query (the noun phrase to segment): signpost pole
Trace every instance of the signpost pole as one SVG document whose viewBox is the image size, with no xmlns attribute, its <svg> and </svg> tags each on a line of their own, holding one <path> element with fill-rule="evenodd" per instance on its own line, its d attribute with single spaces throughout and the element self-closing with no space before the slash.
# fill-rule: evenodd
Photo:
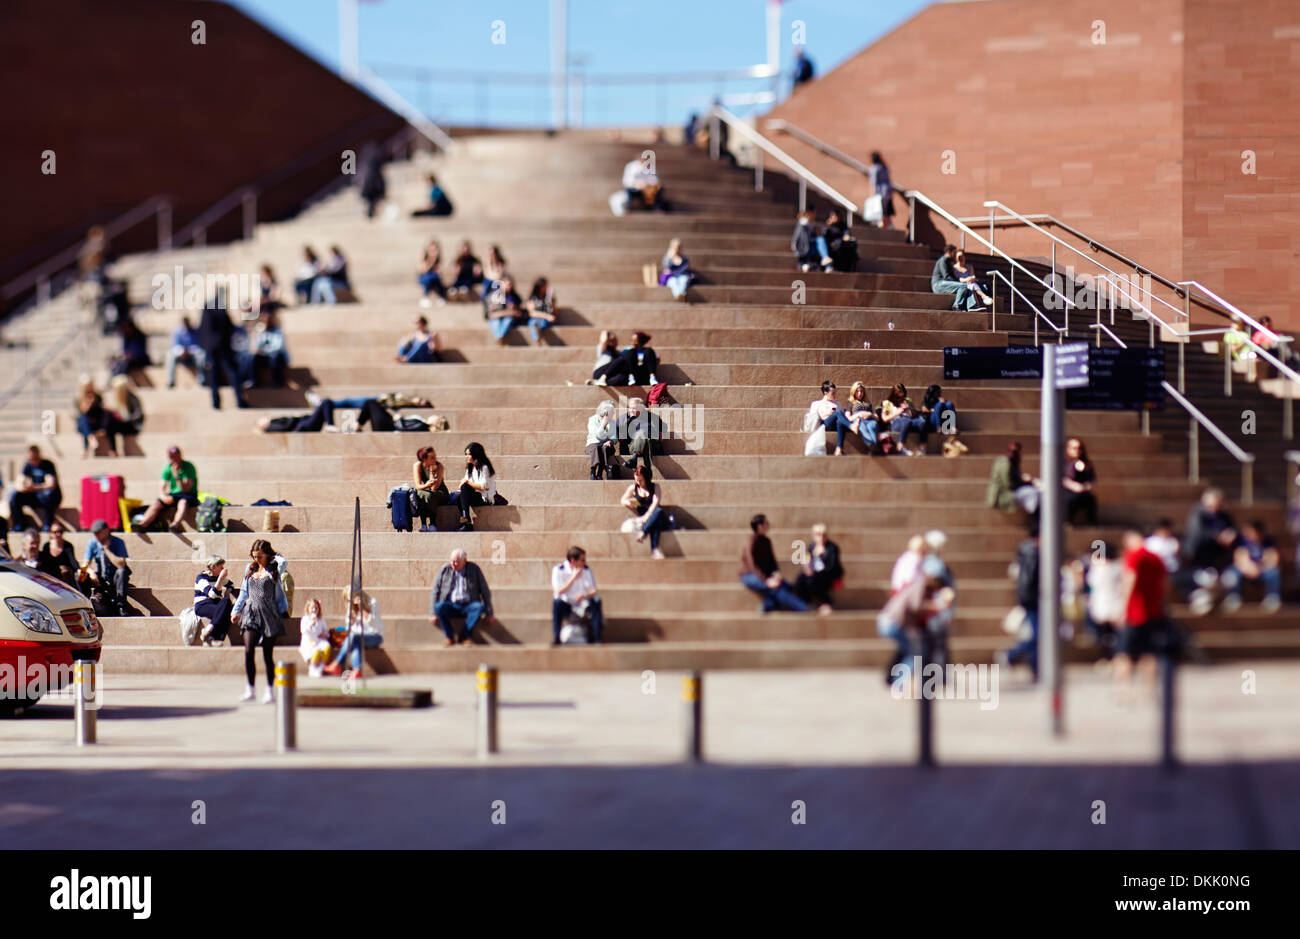
<svg viewBox="0 0 1300 939">
<path fill-rule="evenodd" d="M 1049 694 L 1051 731 L 1056 736 L 1063 736 L 1063 676 L 1060 635 L 1060 573 L 1062 561 L 1063 521 L 1062 515 L 1063 393 L 1057 386 L 1057 355 L 1067 349 L 1048 343 L 1043 348 L 1042 386 L 1041 393 L 1040 468 L 1043 490 L 1040 506 L 1040 537 L 1038 657 L 1040 679 Z M 1083 353 L 1086 362 L 1087 350 L 1085 344 Z"/>
</svg>

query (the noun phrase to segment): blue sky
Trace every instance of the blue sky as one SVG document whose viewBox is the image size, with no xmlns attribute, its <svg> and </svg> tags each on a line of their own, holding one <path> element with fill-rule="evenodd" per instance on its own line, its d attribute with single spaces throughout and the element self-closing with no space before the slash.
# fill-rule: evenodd
<svg viewBox="0 0 1300 939">
<path fill-rule="evenodd" d="M 550 2 L 545 0 L 381 0 L 360 4 L 360 62 L 375 70 L 412 103 L 440 122 L 530 126 L 547 124 L 551 113 L 549 91 L 545 86 L 486 80 L 418 82 L 393 71 L 388 67 L 417 67 L 491 76 L 547 73 L 550 68 Z M 583 59 L 578 69 L 592 75 L 699 72 L 758 65 L 766 59 L 766 2 L 754 0 L 569 0 L 569 54 Z M 807 53 L 820 72 L 826 72 L 928 5 L 931 0 L 786 0 L 782 10 L 782 66 L 788 75 L 793 53 L 791 40 L 796 20 L 804 23 Z M 753 80 L 720 84 L 714 81 L 679 84 L 622 86 L 588 85 L 581 97 L 584 124 L 680 123 L 687 112 L 707 103 L 713 95 L 752 92 L 767 87 Z M 333 69 L 338 67 L 338 11 L 333 0 L 235 0 L 235 4 Z M 504 36 L 499 28 L 493 43 L 493 21 L 504 23 Z M 576 91 L 570 105 L 575 116 L 579 106 Z"/>
</svg>

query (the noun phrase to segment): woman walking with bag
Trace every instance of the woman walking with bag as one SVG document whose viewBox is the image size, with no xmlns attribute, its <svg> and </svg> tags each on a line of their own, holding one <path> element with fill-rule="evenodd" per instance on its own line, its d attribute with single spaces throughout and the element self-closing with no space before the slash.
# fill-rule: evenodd
<svg viewBox="0 0 1300 939">
<path fill-rule="evenodd" d="M 262 646 L 267 682 L 263 703 L 274 703 L 274 645 L 276 637 L 285 634 L 284 617 L 288 611 L 288 602 L 281 583 L 274 550 L 268 541 L 260 538 L 253 543 L 250 553 L 251 560 L 245 574 L 241 591 L 232 611 L 231 622 L 241 628 L 245 651 L 246 690 L 241 701 L 253 700 L 256 672 L 255 649 L 258 644 Z"/>
</svg>

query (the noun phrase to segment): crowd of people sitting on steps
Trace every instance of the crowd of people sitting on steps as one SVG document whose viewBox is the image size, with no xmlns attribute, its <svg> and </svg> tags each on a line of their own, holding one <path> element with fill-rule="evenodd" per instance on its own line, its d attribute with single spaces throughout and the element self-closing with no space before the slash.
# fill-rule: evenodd
<svg viewBox="0 0 1300 939">
<path fill-rule="evenodd" d="M 928 442 L 931 435 L 939 434 L 954 439 L 958 430 L 955 404 L 944 395 L 942 386 L 935 384 L 929 386 L 919 406 L 914 403 L 903 383 L 894 383 L 877 407 L 871 401 L 866 383 L 858 380 L 851 386 L 847 401 L 840 403 L 837 384 L 828 379 L 822 383 L 820 397 L 812 401 L 803 419 L 803 432 L 811 432 L 805 444 L 805 455 L 832 452 L 835 456 L 843 455 L 846 436 L 855 436 L 861 440 L 866 453 L 873 455 L 901 454 L 908 457 L 930 453 Z M 834 450 L 830 451 L 830 435 L 835 434 Z"/>
</svg>

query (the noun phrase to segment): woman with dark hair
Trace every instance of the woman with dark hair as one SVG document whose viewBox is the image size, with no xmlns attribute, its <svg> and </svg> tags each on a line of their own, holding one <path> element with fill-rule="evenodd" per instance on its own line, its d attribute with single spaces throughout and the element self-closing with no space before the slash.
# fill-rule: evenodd
<svg viewBox="0 0 1300 939">
<path fill-rule="evenodd" d="M 956 433 L 956 422 L 955 407 L 952 402 L 944 397 L 941 386 L 937 384 L 931 384 L 927 389 L 920 410 L 922 416 L 926 419 L 930 432 L 937 432 Z M 953 416 L 950 420 L 950 430 L 943 431 L 944 414 L 948 412 L 952 412 Z"/>
<path fill-rule="evenodd" d="M 871 156 L 871 163 L 868 169 L 874 193 L 881 197 L 882 216 L 879 223 L 880 228 L 891 228 L 894 211 L 892 196 L 893 192 L 889 170 L 881 155 L 878 151 L 872 151 Z"/>
<path fill-rule="evenodd" d="M 533 345 L 540 344 L 540 333 L 553 325 L 556 319 L 554 291 L 545 277 L 538 277 L 533 284 L 531 292 L 523 305 Z"/>
<path fill-rule="evenodd" d="M 258 644 L 262 646 L 267 685 L 263 703 L 274 703 L 274 645 L 276 637 L 285 634 L 284 618 L 288 612 L 288 600 L 281 583 L 274 549 L 267 540 L 259 539 L 254 541 L 250 551 L 250 562 L 246 570 L 239 596 L 231 612 L 231 623 L 241 628 L 245 651 L 246 690 L 241 700 L 248 701 L 253 699 L 256 673 L 255 650 Z"/>
<path fill-rule="evenodd" d="M 993 465 L 987 495 L 987 505 L 1011 513 L 1019 506 L 1032 516 L 1038 511 L 1039 492 L 1032 478 L 1021 470 L 1021 443 L 1012 441 L 1004 455 L 997 458 Z"/>
<path fill-rule="evenodd" d="M 660 283 L 669 287 L 673 299 L 682 302 L 689 302 L 688 288 L 696 276 L 690 265 L 689 259 L 682 253 L 682 241 L 674 237 L 670 242 L 668 249 L 661 261 Z"/>
<path fill-rule="evenodd" d="M 449 502 L 460 510 L 459 532 L 473 531 L 473 524 L 471 508 L 494 505 L 496 498 L 496 487 L 497 483 L 495 471 L 481 444 L 477 442 L 472 442 L 465 448 L 466 470 L 460 482 L 457 492 L 452 494 Z"/>
<path fill-rule="evenodd" d="M 490 246 L 489 254 L 483 267 L 484 285 L 485 292 L 490 290 L 509 276 L 506 260 L 499 246 L 494 244 Z"/>
<path fill-rule="evenodd" d="M 457 273 L 450 289 L 452 295 L 458 297 L 466 296 L 473 297 L 475 287 L 483 284 L 484 279 L 482 266 L 478 258 L 473 254 L 470 242 L 466 239 L 461 245 L 454 262 L 456 266 Z"/>
<path fill-rule="evenodd" d="M 303 261 L 299 268 L 294 280 L 295 293 L 299 304 L 304 304 L 312 302 L 312 286 L 322 271 L 322 265 L 317 255 L 310 246 L 304 246 L 303 253 Z"/>
<path fill-rule="evenodd" d="M 598 346 L 598 357 L 590 379 L 585 383 L 589 385 L 610 386 L 627 384 L 630 375 L 628 361 L 619 348 L 617 335 L 611 331 L 601 331 Z"/>
<path fill-rule="evenodd" d="M 113 417 L 110 411 L 104 407 L 102 397 L 94 388 L 93 380 L 88 376 L 82 376 L 79 382 L 78 393 L 75 400 L 78 413 L 76 424 L 83 441 L 83 457 L 97 455 L 100 448 L 106 448 L 109 456 L 117 456 L 116 433 L 113 427 Z"/>
<path fill-rule="evenodd" d="M 435 517 L 437 508 L 447 503 L 450 497 L 445 482 L 445 471 L 442 463 L 438 459 L 434 446 L 424 446 L 417 451 L 415 463 L 413 467 L 413 484 L 418 506 L 418 513 L 421 520 L 420 532 L 436 532 Z"/>
<path fill-rule="evenodd" d="M 638 463 L 633 472 L 634 482 L 628 487 L 620 503 L 634 513 L 639 531 L 635 540 L 640 544 L 648 535 L 651 545 L 651 557 L 658 560 L 665 557 L 659 546 L 660 536 L 663 530 L 667 528 L 668 520 L 661 501 L 661 486 L 654 481 L 652 468 L 646 463 Z"/>
<path fill-rule="evenodd" d="M 857 243 L 848 226 L 843 223 L 837 210 L 831 209 L 828 215 L 823 235 L 819 239 L 819 243 L 824 243 L 832 260 L 834 270 L 838 272 L 856 272 L 859 259 Z"/>
<path fill-rule="evenodd" d="M 633 333 L 634 344 L 623 353 L 626 359 L 631 383 L 647 386 L 659 383 L 656 374 L 659 362 L 656 352 L 649 346 L 652 336 L 642 331 L 637 331 Z"/>
<path fill-rule="evenodd" d="M 930 429 L 926 418 L 918 415 L 907 395 L 906 386 L 900 382 L 895 384 L 881 405 L 881 416 L 884 423 L 888 424 L 896 440 L 901 453 L 908 456 L 924 454 Z M 909 450 L 906 446 L 906 438 L 909 431 L 915 431 L 921 442 L 918 450 Z"/>
<path fill-rule="evenodd" d="M 1067 493 L 1065 512 L 1065 520 L 1072 524 L 1076 514 L 1082 512 L 1088 525 L 1098 526 L 1098 500 L 1092 490 L 1096 480 L 1095 470 L 1087 454 L 1086 447 L 1079 437 L 1071 437 L 1066 441 L 1065 454 L 1065 463 L 1062 484 Z"/>
<path fill-rule="evenodd" d="M 280 294 L 279 286 L 272 268 L 269 264 L 262 264 L 260 271 L 259 281 L 260 301 L 259 312 L 277 312 L 284 307 Z"/>
</svg>

